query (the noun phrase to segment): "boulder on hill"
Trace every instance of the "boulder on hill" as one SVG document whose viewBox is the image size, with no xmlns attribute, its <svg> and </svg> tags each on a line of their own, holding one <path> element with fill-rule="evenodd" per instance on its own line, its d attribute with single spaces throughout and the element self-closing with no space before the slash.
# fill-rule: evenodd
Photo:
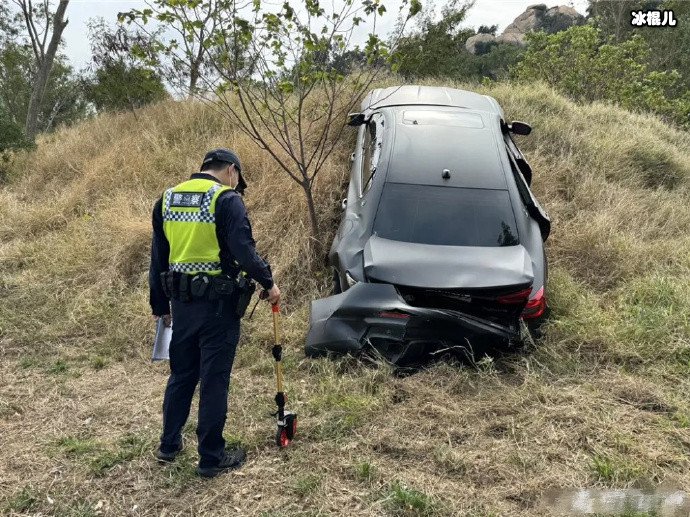
<svg viewBox="0 0 690 517">
<path fill-rule="evenodd" d="M 468 52 L 475 54 L 483 54 L 492 43 L 504 43 L 519 46 L 524 46 L 525 36 L 528 32 L 542 30 L 548 33 L 560 32 L 572 26 L 583 24 L 586 18 L 570 6 L 557 6 L 549 8 L 544 4 L 535 4 L 530 6 L 522 13 L 498 36 L 482 33 L 472 36 L 466 40 L 465 46 Z"/>
</svg>

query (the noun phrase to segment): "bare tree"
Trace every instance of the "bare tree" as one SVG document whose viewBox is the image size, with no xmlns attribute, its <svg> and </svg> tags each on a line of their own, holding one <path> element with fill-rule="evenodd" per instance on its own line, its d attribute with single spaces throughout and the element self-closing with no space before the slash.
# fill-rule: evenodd
<svg viewBox="0 0 690 517">
<path fill-rule="evenodd" d="M 213 37 L 205 40 L 206 59 L 214 71 L 199 77 L 207 87 L 199 90 L 213 93 L 199 98 L 211 104 L 272 157 L 282 171 L 301 187 L 305 195 L 312 234 L 317 245 L 321 245 L 319 223 L 315 207 L 313 188 L 317 176 L 336 147 L 346 126 L 347 116 L 384 70 L 388 70 L 389 58 L 404 29 L 406 21 L 422 9 L 419 0 L 410 0 L 408 12 L 402 13 L 408 2 L 403 0 L 400 17 L 404 21 L 396 26 L 396 32 L 386 44 L 380 37 L 380 18 L 387 12 L 382 0 L 334 0 L 323 4 L 318 0 L 297 0 L 263 5 L 261 0 L 176 0 L 175 4 L 188 7 L 185 13 L 206 12 L 212 3 L 216 11 L 212 19 L 186 18 L 180 21 L 193 27 L 213 26 Z M 133 11 L 124 18 L 144 20 L 140 13 Z M 358 38 L 364 43 L 360 46 L 354 43 Z M 178 48 L 183 58 L 187 51 Z M 342 63 L 349 63 L 344 71 Z"/>
<path fill-rule="evenodd" d="M 43 0 L 39 5 L 34 6 L 31 0 L 12 0 L 21 10 L 29 37 L 36 62 L 33 86 L 28 108 L 25 126 L 25 134 L 28 141 L 33 142 L 37 132 L 37 123 L 46 88 L 63 32 L 68 23 L 65 15 L 69 0 L 60 0 L 55 13 L 51 13 L 50 6 L 50 0 Z"/>
</svg>

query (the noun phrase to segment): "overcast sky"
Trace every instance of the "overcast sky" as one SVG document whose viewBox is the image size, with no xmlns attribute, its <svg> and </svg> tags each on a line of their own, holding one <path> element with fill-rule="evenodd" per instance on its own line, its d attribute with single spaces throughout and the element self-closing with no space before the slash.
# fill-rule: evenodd
<svg viewBox="0 0 690 517">
<path fill-rule="evenodd" d="M 142 0 L 71 0 L 68 9 L 69 24 L 65 30 L 64 37 L 66 44 L 66 53 L 75 69 L 80 69 L 86 65 L 90 59 L 87 23 L 90 18 L 102 17 L 112 24 L 116 21 L 117 13 L 145 5 Z M 469 11 L 465 25 L 469 27 L 477 27 L 481 25 L 492 25 L 497 24 L 500 32 L 530 5 L 537 3 L 544 3 L 550 7 L 557 5 L 571 5 L 584 15 L 588 0 L 567 0 L 538 2 L 538 0 L 477 0 L 474 7 Z M 442 0 L 436 0 L 434 4 L 441 6 L 446 2 Z M 422 0 L 423 5 L 427 4 L 429 0 Z M 395 2 L 383 2 L 390 5 Z M 388 9 L 392 13 L 394 9 Z"/>
</svg>

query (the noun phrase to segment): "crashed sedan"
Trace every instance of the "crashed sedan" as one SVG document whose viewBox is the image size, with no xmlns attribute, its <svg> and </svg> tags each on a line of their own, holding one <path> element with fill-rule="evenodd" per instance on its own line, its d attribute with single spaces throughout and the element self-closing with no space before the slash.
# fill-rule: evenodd
<svg viewBox="0 0 690 517">
<path fill-rule="evenodd" d="M 347 198 L 342 202 L 343 216 L 328 257 L 333 270 L 333 296 L 313 301 L 305 352 L 310 356 L 329 354 L 356 354 L 368 347 L 395 364 L 405 364 L 430 353 L 448 350 L 474 351 L 488 347 L 510 347 L 525 339 L 525 321 L 535 330 L 546 313 L 547 260 L 543 246 L 550 232 L 550 220 L 530 190 L 532 170 L 510 135 L 529 134 L 531 128 L 523 122 L 506 123 L 503 111 L 494 98 L 467 91 L 440 87 L 404 86 L 373 90 L 362 103 L 362 111 L 351 115 L 350 125 L 358 127 L 356 150 L 351 156 L 352 165 Z"/>
</svg>

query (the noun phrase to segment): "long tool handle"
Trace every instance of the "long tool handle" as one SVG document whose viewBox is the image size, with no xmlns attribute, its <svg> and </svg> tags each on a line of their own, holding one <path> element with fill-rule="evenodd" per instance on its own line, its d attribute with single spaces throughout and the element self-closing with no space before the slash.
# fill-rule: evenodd
<svg viewBox="0 0 690 517">
<path fill-rule="evenodd" d="M 273 304 L 272 307 L 273 324 L 274 332 L 274 345 L 280 345 L 280 308 L 279 304 Z"/>
<path fill-rule="evenodd" d="M 274 356 L 276 360 L 275 366 L 277 393 L 283 393 L 283 376 L 281 358 L 282 360 L 282 347 L 280 343 L 280 307 L 277 303 L 272 306 L 272 310 L 274 333 Z"/>
</svg>

